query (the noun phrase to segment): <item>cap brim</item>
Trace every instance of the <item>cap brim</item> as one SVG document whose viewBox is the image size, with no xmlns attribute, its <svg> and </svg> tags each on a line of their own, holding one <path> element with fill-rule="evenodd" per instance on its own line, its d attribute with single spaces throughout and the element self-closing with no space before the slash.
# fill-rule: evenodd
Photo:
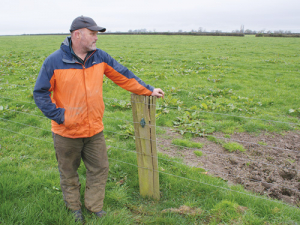
<svg viewBox="0 0 300 225">
<path fill-rule="evenodd" d="M 102 27 L 96 26 L 90 26 L 92 27 L 87 27 L 87 29 L 94 31 L 105 32 L 106 30 L 107 29 Z"/>
</svg>

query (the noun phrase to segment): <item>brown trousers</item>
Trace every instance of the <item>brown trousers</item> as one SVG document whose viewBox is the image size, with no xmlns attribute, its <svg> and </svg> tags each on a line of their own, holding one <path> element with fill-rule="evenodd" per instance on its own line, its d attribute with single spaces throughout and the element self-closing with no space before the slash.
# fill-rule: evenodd
<svg viewBox="0 0 300 225">
<path fill-rule="evenodd" d="M 105 193 L 105 187 L 108 175 L 109 166 L 105 141 L 103 133 L 102 132 L 88 138 L 78 138 L 74 139 L 63 137 L 57 134 L 53 134 L 54 147 L 56 152 L 56 157 L 58 162 L 58 166 L 60 174 L 60 183 L 63 195 L 63 198 L 68 208 L 72 210 L 78 210 L 81 208 L 80 195 L 80 185 L 77 169 L 80 167 L 81 158 L 85 164 L 86 170 L 85 206 L 90 212 L 98 212 L 102 210 Z"/>
</svg>

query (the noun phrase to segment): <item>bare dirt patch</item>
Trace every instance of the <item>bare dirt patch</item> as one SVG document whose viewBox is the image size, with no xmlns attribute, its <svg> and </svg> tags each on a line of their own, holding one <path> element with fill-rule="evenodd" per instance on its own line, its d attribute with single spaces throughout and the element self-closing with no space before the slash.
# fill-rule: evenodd
<svg viewBox="0 0 300 225">
<path fill-rule="evenodd" d="M 198 149 L 204 153 L 201 157 L 196 156 L 194 152 L 197 149 L 183 148 L 172 145 L 172 139 L 177 138 L 182 138 L 182 136 L 167 129 L 165 134 L 158 135 L 158 151 L 173 157 L 181 157 L 187 165 L 206 169 L 210 175 L 216 176 L 228 181 L 230 183 L 243 185 L 248 190 L 253 191 L 262 195 L 267 195 L 273 198 L 279 199 L 296 206 L 300 206 L 300 132 L 289 132 L 282 134 L 267 133 L 258 135 L 254 135 L 247 133 L 237 133 L 230 136 L 230 139 L 226 139 L 222 133 L 216 133 L 212 135 L 221 140 L 240 143 L 247 149 L 245 152 L 229 152 L 223 148 L 221 144 L 210 141 L 205 137 L 201 137 L 193 138 L 192 141 L 204 143 L 204 148 Z"/>
</svg>

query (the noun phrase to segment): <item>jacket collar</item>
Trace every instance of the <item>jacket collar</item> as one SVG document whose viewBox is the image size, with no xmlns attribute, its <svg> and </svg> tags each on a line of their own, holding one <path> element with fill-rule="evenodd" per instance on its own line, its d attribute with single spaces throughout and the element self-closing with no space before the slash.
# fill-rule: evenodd
<svg viewBox="0 0 300 225">
<path fill-rule="evenodd" d="M 62 61 L 66 63 L 76 63 L 78 62 L 71 52 L 70 47 L 70 43 L 71 37 L 69 36 L 67 37 L 66 37 L 64 41 L 63 41 L 61 45 L 61 49 L 63 52 L 63 56 Z"/>
</svg>

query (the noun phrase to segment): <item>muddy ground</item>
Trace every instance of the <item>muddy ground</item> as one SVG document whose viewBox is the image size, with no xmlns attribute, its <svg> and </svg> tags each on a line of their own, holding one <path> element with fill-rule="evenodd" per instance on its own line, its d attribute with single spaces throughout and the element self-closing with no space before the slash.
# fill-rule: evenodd
<svg viewBox="0 0 300 225">
<path fill-rule="evenodd" d="M 172 157 L 183 157 L 186 164 L 190 166 L 199 167 L 206 169 L 210 175 L 220 177 L 232 184 L 241 184 L 248 190 L 253 191 L 262 195 L 267 195 L 273 198 L 279 199 L 290 204 L 300 207 L 300 132 L 288 132 L 284 134 L 271 134 L 269 133 L 257 135 L 253 135 L 246 133 L 237 133 L 230 136 L 230 142 L 237 142 L 243 145 L 247 150 L 243 152 L 236 151 L 231 153 L 226 150 L 219 144 L 209 141 L 206 138 L 198 137 L 191 140 L 203 143 L 204 147 L 200 149 L 204 154 L 200 157 L 195 155 L 194 152 L 197 149 L 182 148 L 172 145 L 172 139 L 177 138 L 182 138 L 179 134 L 175 133 L 170 130 L 166 130 L 166 133 L 158 135 L 157 140 L 158 151 L 166 154 Z M 223 134 L 216 133 L 212 135 L 221 139 L 219 140 L 229 141 L 229 139 L 225 139 Z"/>
</svg>

